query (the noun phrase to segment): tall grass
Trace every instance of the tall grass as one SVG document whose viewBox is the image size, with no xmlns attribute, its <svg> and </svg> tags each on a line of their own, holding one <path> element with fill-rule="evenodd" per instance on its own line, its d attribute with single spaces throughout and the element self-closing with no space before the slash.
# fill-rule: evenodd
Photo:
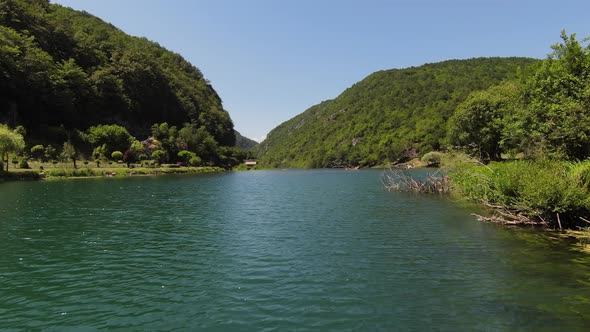
<svg viewBox="0 0 590 332">
<path fill-rule="evenodd" d="M 488 165 L 462 164 L 456 164 L 451 167 L 449 173 L 452 181 L 453 191 L 472 200 L 514 211 L 520 215 L 545 223 L 551 227 L 568 228 L 587 226 L 585 220 L 590 214 L 590 161 L 578 162 L 569 162 L 542 160 L 540 161 L 519 161 L 496 163 L 492 163 Z"/>
</svg>

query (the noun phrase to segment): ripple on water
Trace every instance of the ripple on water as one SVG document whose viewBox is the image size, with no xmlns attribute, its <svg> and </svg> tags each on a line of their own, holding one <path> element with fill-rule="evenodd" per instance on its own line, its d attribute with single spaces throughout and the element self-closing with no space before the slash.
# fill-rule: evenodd
<svg viewBox="0 0 590 332">
<path fill-rule="evenodd" d="M 444 198 L 384 192 L 379 181 L 381 172 L 305 171 L 264 171 L 217 175 L 1 184 L 0 257 L 0 329 L 67 329 L 176 330 L 198 329 L 211 330 L 553 330 L 583 331 L 590 322 L 589 258 L 525 230 L 506 229 L 474 222 L 467 211 Z"/>
</svg>

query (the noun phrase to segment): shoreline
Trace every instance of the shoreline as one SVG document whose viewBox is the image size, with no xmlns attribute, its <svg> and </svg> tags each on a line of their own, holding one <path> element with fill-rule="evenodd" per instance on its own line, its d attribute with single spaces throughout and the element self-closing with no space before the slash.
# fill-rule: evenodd
<svg viewBox="0 0 590 332">
<path fill-rule="evenodd" d="M 0 182 L 17 181 L 38 181 L 47 180 L 70 179 L 77 178 L 81 179 L 86 178 L 114 178 L 142 176 L 153 176 L 183 174 L 193 174 L 216 173 L 226 172 L 227 170 L 220 167 L 214 167 L 209 166 L 205 167 L 153 168 L 140 167 L 138 168 L 99 168 L 81 167 L 77 168 L 57 168 L 47 169 L 43 171 L 32 170 L 0 171 Z"/>
</svg>

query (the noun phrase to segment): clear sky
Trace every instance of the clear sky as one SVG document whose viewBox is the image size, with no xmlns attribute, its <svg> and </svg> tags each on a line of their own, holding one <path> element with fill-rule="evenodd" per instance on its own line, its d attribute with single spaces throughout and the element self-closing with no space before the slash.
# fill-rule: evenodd
<svg viewBox="0 0 590 332">
<path fill-rule="evenodd" d="M 128 34 L 145 37 L 181 55 L 198 67 L 220 95 L 235 124 L 235 128 L 244 135 L 256 140 L 263 139 L 271 129 L 323 100 L 335 98 L 345 89 L 375 71 L 393 68 L 402 68 L 450 59 L 461 59 L 486 56 L 523 56 L 543 58 L 550 52 L 550 45 L 559 41 L 560 30 L 565 29 L 582 37 L 590 36 L 590 0 L 562 0 L 556 1 L 536 0 L 427 0 L 216 0 L 52 0 L 52 2 L 87 11 L 120 28 Z"/>
</svg>

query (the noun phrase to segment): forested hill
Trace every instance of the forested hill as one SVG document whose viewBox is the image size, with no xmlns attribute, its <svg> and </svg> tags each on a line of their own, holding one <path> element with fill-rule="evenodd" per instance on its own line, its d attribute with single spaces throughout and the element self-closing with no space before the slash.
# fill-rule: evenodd
<svg viewBox="0 0 590 332">
<path fill-rule="evenodd" d="M 233 124 L 227 112 L 223 109 L 220 97 L 198 69 L 180 56 L 144 38 L 132 37 L 113 26 L 92 15 L 55 4 L 51 4 L 46 0 L 0 0 L 0 123 L 6 123 L 10 126 L 23 125 L 27 130 L 27 139 L 40 141 L 46 139 L 60 145 L 75 130 L 85 130 L 91 126 L 101 124 L 117 124 L 126 127 L 133 136 L 147 137 L 153 124 L 166 122 L 171 125 L 180 126 L 184 123 L 191 123 L 194 128 L 204 128 L 221 146 L 233 146 L 235 142 Z"/>
<path fill-rule="evenodd" d="M 257 146 L 258 144 L 259 143 L 251 139 L 241 135 L 238 131 L 235 131 L 236 143 L 235 145 L 239 148 L 243 149 L 244 150 L 251 150 Z"/>
<path fill-rule="evenodd" d="M 348 165 L 370 166 L 399 158 L 440 148 L 446 133 L 446 123 L 457 107 L 472 91 L 489 88 L 505 79 L 516 78 L 519 67 L 523 70 L 539 60 L 527 58 L 478 58 L 465 60 L 452 60 L 404 69 L 397 69 L 375 72 L 346 90 L 335 99 L 322 102 L 273 129 L 257 149 L 260 164 L 269 167 L 326 167 Z"/>
</svg>

